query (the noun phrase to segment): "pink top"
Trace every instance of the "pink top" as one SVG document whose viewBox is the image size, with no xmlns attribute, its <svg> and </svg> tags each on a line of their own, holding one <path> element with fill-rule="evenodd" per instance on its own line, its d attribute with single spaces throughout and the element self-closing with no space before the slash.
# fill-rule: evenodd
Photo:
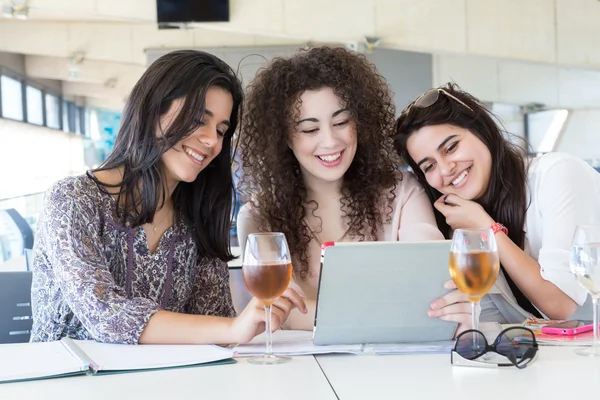
<svg viewBox="0 0 600 400">
<path fill-rule="evenodd" d="M 379 230 L 377 241 L 413 241 L 440 240 L 444 239 L 442 233 L 438 230 L 430 201 L 421 186 L 410 172 L 402 172 L 402 179 L 398 181 L 391 219 L 383 224 L 383 229 Z M 300 289 L 299 293 L 309 299 L 316 299 L 319 279 L 321 249 L 316 240 L 312 240 L 307 249 L 309 257 L 309 275 L 303 280 L 296 276 L 294 289 Z M 246 204 L 241 209 L 237 218 L 239 242 L 243 252 L 248 234 L 258 232 L 257 225 L 251 216 L 250 205 Z M 358 238 L 347 238 L 343 241 L 358 241 Z M 385 215 L 383 221 L 387 220 Z M 293 258 L 292 263 L 296 262 Z"/>
</svg>

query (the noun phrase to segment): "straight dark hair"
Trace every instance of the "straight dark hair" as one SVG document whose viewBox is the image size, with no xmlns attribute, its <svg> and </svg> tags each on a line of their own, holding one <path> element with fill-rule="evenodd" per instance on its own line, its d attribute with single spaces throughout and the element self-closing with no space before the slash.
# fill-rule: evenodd
<svg viewBox="0 0 600 400">
<path fill-rule="evenodd" d="M 407 146 L 408 139 L 413 133 L 426 126 L 447 124 L 468 130 L 482 141 L 490 151 L 492 163 L 489 183 L 486 191 L 481 198 L 475 199 L 494 220 L 501 223 L 507 227 L 510 239 L 520 248 L 524 250 L 525 238 L 524 226 L 527 208 L 526 167 L 521 150 L 507 139 L 497 120 L 481 101 L 468 93 L 463 91 L 455 83 L 449 83 L 441 88 L 467 105 L 471 110 L 443 93 L 439 93 L 439 97 L 435 103 L 428 107 L 420 108 L 416 106 L 412 107 L 414 101 L 406 107 L 396 122 L 395 146 L 400 156 L 406 160 L 424 189 L 432 204 L 443 195 L 428 184 L 424 174 L 408 153 Z M 510 287 L 521 307 L 537 316 L 541 316 L 512 280 L 505 271 L 505 276 Z M 446 238 L 450 239 L 450 229 L 443 215 L 434 208 L 435 215 L 438 226 Z"/>
<path fill-rule="evenodd" d="M 233 105 L 229 127 L 225 133 L 220 154 L 191 183 L 179 182 L 172 195 L 176 221 L 183 221 L 192 225 L 192 235 L 197 246 L 199 257 L 217 257 L 226 262 L 234 258 L 230 250 L 230 235 L 232 208 L 232 200 L 235 196 L 231 171 L 232 157 L 232 138 L 242 111 L 243 91 L 240 82 L 231 68 L 216 56 L 201 51 L 183 50 L 169 53 L 156 60 L 146 71 L 133 88 L 124 110 L 119 131 L 113 150 L 105 162 L 95 172 L 123 167 L 123 177 L 120 183 L 108 186 L 90 174 L 91 178 L 99 185 L 120 188 L 117 196 L 118 216 L 123 222 L 129 218 L 133 226 L 153 222 L 154 214 L 165 202 L 165 175 L 161 156 L 198 127 L 204 116 L 206 94 L 209 88 L 216 86 L 229 92 L 233 98 Z M 177 116 L 162 135 L 157 135 L 160 117 L 165 114 L 175 99 L 185 99 Z"/>
</svg>

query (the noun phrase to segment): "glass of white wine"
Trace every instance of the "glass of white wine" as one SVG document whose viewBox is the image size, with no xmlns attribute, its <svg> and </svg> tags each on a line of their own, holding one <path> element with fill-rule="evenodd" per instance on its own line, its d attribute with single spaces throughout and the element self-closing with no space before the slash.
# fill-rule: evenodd
<svg viewBox="0 0 600 400">
<path fill-rule="evenodd" d="M 577 354 L 594 357 L 600 357 L 600 352 L 599 329 L 598 323 L 599 315 L 598 300 L 600 297 L 600 226 L 587 225 L 580 225 L 576 227 L 572 243 L 570 266 L 571 271 L 576 277 L 581 286 L 585 288 L 593 299 L 593 342 L 592 347 L 574 350 Z"/>
<path fill-rule="evenodd" d="M 243 262 L 242 273 L 244 281 L 248 289 L 255 297 L 263 302 L 265 309 L 266 341 L 266 350 L 265 355 L 248 359 L 248 363 L 259 364 L 277 364 L 289 362 L 291 358 L 274 355 L 272 349 L 272 334 L 271 323 L 272 305 L 286 289 L 291 281 L 292 273 L 291 258 L 288 245 L 284 234 L 279 232 L 271 233 L 256 233 L 248 235 Z"/>
<path fill-rule="evenodd" d="M 479 330 L 480 300 L 493 286 L 499 273 L 500 266 L 497 245 L 495 241 L 494 232 L 490 229 L 456 229 L 453 234 L 449 262 L 449 272 L 458 290 L 467 295 L 471 303 L 472 315 L 472 329 Z M 479 352 L 481 346 L 485 346 L 484 342 L 479 340 L 482 335 L 473 335 L 473 353 Z"/>
</svg>

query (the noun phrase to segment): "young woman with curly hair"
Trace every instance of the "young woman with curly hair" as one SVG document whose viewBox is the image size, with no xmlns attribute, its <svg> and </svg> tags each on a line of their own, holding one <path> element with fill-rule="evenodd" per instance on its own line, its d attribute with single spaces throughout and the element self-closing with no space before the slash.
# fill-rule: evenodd
<svg viewBox="0 0 600 400">
<path fill-rule="evenodd" d="M 432 208 L 422 188 L 410 174 L 398 172 L 399 159 L 394 155 L 392 137 L 395 110 L 389 89 L 384 79 L 364 56 L 341 48 L 315 47 L 303 50 L 288 58 L 276 58 L 265 68 L 260 70 L 248 88 L 243 130 L 239 140 L 243 170 L 243 178 L 249 201 L 238 214 L 238 234 L 242 248 L 249 233 L 264 231 L 281 231 L 286 235 L 293 258 L 294 278 L 292 285 L 305 296 L 309 313 L 292 312 L 286 326 L 291 329 L 312 329 L 319 276 L 321 244 L 328 241 L 397 240 L 413 241 L 443 238 L 436 226 Z"/>
</svg>

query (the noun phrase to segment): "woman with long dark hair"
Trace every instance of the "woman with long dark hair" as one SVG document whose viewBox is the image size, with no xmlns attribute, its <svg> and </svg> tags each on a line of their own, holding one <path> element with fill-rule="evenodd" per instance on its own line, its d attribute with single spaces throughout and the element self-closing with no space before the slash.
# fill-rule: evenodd
<svg viewBox="0 0 600 400">
<path fill-rule="evenodd" d="M 586 300 L 586 292 L 576 281 L 569 268 L 569 258 L 572 237 L 577 224 L 600 224 L 600 175 L 584 161 L 568 154 L 551 153 L 529 160 L 524 160 L 522 153 L 503 133 L 491 114 L 479 100 L 451 84 L 423 93 L 401 113 L 396 126 L 396 145 L 400 155 L 407 160 L 435 208 L 436 219 L 441 230 L 449 238 L 453 229 L 466 228 L 492 228 L 496 236 L 502 269 L 494 289 L 482 300 L 482 320 L 495 320 L 499 322 L 520 323 L 530 315 L 566 320 Z M 469 324 L 471 311 L 467 297 L 455 290 L 431 304 L 430 316 L 463 323 L 462 329 Z M 455 288 L 450 280 L 446 287 Z"/>
<path fill-rule="evenodd" d="M 294 312 L 285 326 L 291 329 L 313 329 L 320 269 L 321 245 L 331 241 L 414 241 L 444 238 L 436 227 L 431 205 L 418 182 L 410 174 L 397 171 L 399 160 L 394 152 L 392 139 L 395 109 L 387 83 L 365 56 L 345 49 L 320 46 L 301 50 L 290 57 L 274 59 L 268 66 L 259 71 L 248 87 L 244 127 L 240 136 L 240 147 L 245 186 L 248 191 L 248 202 L 238 214 L 238 233 L 241 246 L 251 232 L 278 231 L 284 232 L 289 243 L 294 271 L 293 285 L 306 299 L 308 313 L 304 315 Z"/>
<path fill-rule="evenodd" d="M 47 192 L 44 209 L 39 223 L 34 252 L 32 295 L 34 319 L 31 341 L 57 340 L 64 336 L 115 343 L 227 343 L 246 342 L 264 329 L 264 310 L 255 298 L 236 319 L 229 289 L 227 261 L 232 259 L 229 242 L 233 188 L 231 172 L 231 138 L 237 127 L 243 99 L 241 85 L 231 68 L 215 56 L 200 51 L 175 51 L 160 58 L 150 66 L 133 88 L 123 114 L 122 123 L 113 151 L 101 167 L 84 175 L 67 178 L 57 183 Z M 289 290 L 275 303 L 273 323 L 275 328 L 284 322 L 293 306 L 304 308 L 303 302 L 293 290 Z"/>
</svg>

